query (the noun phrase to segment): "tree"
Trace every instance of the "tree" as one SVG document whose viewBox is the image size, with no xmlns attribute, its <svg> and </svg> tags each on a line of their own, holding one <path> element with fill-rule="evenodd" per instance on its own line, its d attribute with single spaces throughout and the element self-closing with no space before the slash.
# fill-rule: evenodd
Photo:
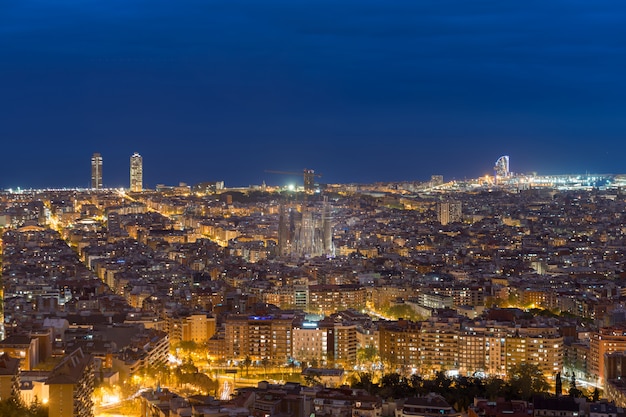
<svg viewBox="0 0 626 417">
<path fill-rule="evenodd" d="M 550 387 L 544 375 L 539 368 L 539 367 L 533 364 L 522 363 L 511 368 L 511 377 L 509 381 L 509 396 L 513 399 L 517 399 L 530 400 L 533 395 L 548 392 Z"/>
<path fill-rule="evenodd" d="M 504 302 L 504 300 L 500 298 L 496 297 L 485 297 L 485 307 L 488 308 L 500 307 Z"/>
<path fill-rule="evenodd" d="M 473 377 L 457 376 L 459 377 L 454 378 L 452 388 L 447 390 L 446 392 L 441 393 L 448 402 L 455 405 L 455 409 L 459 411 L 466 411 L 473 402 L 474 398 L 479 398 L 484 397 L 485 391 L 485 387 L 481 379 Z"/>
<path fill-rule="evenodd" d="M 261 363 L 264 369 L 264 374 L 267 379 L 267 367 L 269 366 L 269 362 L 270 363 L 268 358 L 263 358 L 261 361 Z"/>
<path fill-rule="evenodd" d="M 203 373 L 197 373 L 193 374 L 193 378 L 190 379 L 192 384 L 199 389 L 205 393 L 210 393 L 211 391 L 215 391 L 218 386 L 218 381 L 212 379 Z"/>
<path fill-rule="evenodd" d="M 578 390 L 575 377 L 575 372 L 572 372 L 570 380 L 570 387 L 568 392 L 570 397 L 576 398 L 580 398 L 582 396 L 582 392 L 579 388 Z"/>
<path fill-rule="evenodd" d="M 380 386 L 379 395 L 384 398 L 399 398 L 409 396 L 413 391 L 406 378 L 395 372 L 383 375 L 380 382 Z"/>
<path fill-rule="evenodd" d="M 518 297 L 518 295 L 514 293 L 510 293 L 507 300 L 508 306 L 512 307 L 516 307 L 520 305 L 519 295 Z"/>
<path fill-rule="evenodd" d="M 361 364 L 370 363 L 374 362 L 378 355 L 378 350 L 373 346 L 365 346 L 367 347 L 362 347 L 357 350 L 357 362 Z"/>
<path fill-rule="evenodd" d="M 9 398 L 0 402 L 0 415 L 4 417 L 45 417 L 48 415 L 48 411 L 46 407 L 41 406 L 38 401 L 29 407 L 24 406 L 24 405 L 12 398 Z"/>
<path fill-rule="evenodd" d="M 350 386 L 353 388 L 366 390 L 369 394 L 374 395 L 376 390 L 379 387 L 373 383 L 372 374 L 368 372 L 357 372 L 351 376 L 351 382 Z"/>
<path fill-rule="evenodd" d="M 243 363 L 244 366 L 246 370 L 246 377 L 250 376 L 249 375 L 249 367 L 251 366 L 252 362 L 252 361 L 249 355 L 247 355 L 244 360 Z"/>
<path fill-rule="evenodd" d="M 595 387 L 592 393 L 592 401 L 594 402 L 598 402 L 600 398 L 600 391 L 598 387 Z"/>
<path fill-rule="evenodd" d="M 562 395 L 562 386 L 561 375 L 559 371 L 556 375 L 555 386 L 555 393 L 557 397 Z"/>
<path fill-rule="evenodd" d="M 190 358 L 180 365 L 181 370 L 183 374 L 194 374 L 198 372 L 198 369 Z"/>
<path fill-rule="evenodd" d="M 442 394 L 448 392 L 452 384 L 452 380 L 451 379 L 447 377 L 445 373 L 441 371 L 440 371 L 436 373 L 436 375 L 434 381 L 438 393 Z"/>
<path fill-rule="evenodd" d="M 156 382 L 167 385 L 169 381 L 169 376 L 171 372 L 170 368 L 166 364 L 160 363 L 150 364 L 146 367 L 145 372 L 145 376 L 152 378 Z"/>
<path fill-rule="evenodd" d="M 321 385 L 321 377 L 319 373 L 309 369 L 305 371 L 304 378 L 305 384 L 308 386 L 312 386 Z"/>
<path fill-rule="evenodd" d="M 384 310 L 385 315 L 394 319 L 403 318 L 415 321 L 420 321 L 424 319 L 424 318 L 415 312 L 409 305 L 405 304 L 397 304 L 392 306 L 391 306 Z"/>
<path fill-rule="evenodd" d="M 499 396 L 500 396 L 502 392 L 505 392 L 507 385 L 505 381 L 499 378 L 495 377 L 491 377 L 486 380 L 484 384 L 485 393 L 485 397 L 490 400 L 495 400 Z"/>
<path fill-rule="evenodd" d="M 198 369 L 189 358 L 180 365 L 174 369 L 174 375 L 179 385 L 182 384 L 189 383 L 192 376 L 198 372 Z"/>
<path fill-rule="evenodd" d="M 412 374 L 409 380 L 410 385 L 414 391 L 417 396 L 423 396 L 427 394 L 428 394 L 429 390 L 425 385 L 426 385 L 426 381 L 418 374 Z"/>
<path fill-rule="evenodd" d="M 176 350 L 180 351 L 179 355 L 188 358 L 192 358 L 193 354 L 198 354 L 200 346 L 196 342 L 192 341 L 181 341 L 174 345 Z"/>
</svg>

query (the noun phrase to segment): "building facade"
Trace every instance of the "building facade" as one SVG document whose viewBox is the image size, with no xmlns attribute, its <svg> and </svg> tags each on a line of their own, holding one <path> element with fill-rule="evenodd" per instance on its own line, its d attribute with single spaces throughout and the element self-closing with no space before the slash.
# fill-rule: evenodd
<svg viewBox="0 0 626 417">
<path fill-rule="evenodd" d="M 182 317 L 176 316 L 167 318 L 168 330 L 170 339 L 170 343 L 184 342 L 191 341 L 198 343 L 206 343 L 216 333 L 216 319 L 206 313 L 195 313 Z"/>
<path fill-rule="evenodd" d="M 290 315 L 274 316 L 270 315 L 258 316 L 237 315 L 233 314 L 227 317 L 224 323 L 224 359 L 243 360 L 248 357 L 253 361 L 267 361 L 271 364 L 281 365 L 287 363 L 292 354 L 292 333 L 294 317 Z"/>
<path fill-rule="evenodd" d="M 437 218 L 441 225 L 447 225 L 447 224 L 461 221 L 462 217 L 462 210 L 461 203 L 457 201 L 450 201 L 446 202 L 441 202 L 437 204 Z"/>
<path fill-rule="evenodd" d="M 617 326 L 607 327 L 600 328 L 597 332 L 593 332 L 590 337 L 589 368 L 591 378 L 596 380 L 600 385 L 604 385 L 605 381 L 605 365 L 606 355 L 616 352 L 621 352 L 626 350 L 626 326 L 621 325 Z"/>
<path fill-rule="evenodd" d="M 81 349 L 77 349 L 68 355 L 54 368 L 46 382 L 49 387 L 49 417 L 93 417 L 93 407 L 92 396 L 94 388 L 94 364 L 92 356 L 84 354 Z"/>
<path fill-rule="evenodd" d="M 421 328 L 420 323 L 417 323 L 405 320 L 401 320 L 396 322 L 379 322 L 379 352 L 382 361 L 387 364 L 393 369 L 402 369 L 406 371 L 411 368 L 416 367 L 421 363 L 420 354 L 420 334 Z"/>
</svg>

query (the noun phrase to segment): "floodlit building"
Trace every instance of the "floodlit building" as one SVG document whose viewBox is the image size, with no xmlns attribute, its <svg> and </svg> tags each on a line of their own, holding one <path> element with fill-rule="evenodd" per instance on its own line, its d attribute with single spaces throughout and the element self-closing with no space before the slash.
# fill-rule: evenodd
<svg viewBox="0 0 626 417">
<path fill-rule="evenodd" d="M 381 321 L 379 324 L 379 351 L 381 359 L 388 364 L 394 369 L 398 368 L 406 370 L 417 366 L 420 362 L 420 324 L 405 320 L 401 320 L 396 322 L 385 322 Z"/>
<path fill-rule="evenodd" d="M 602 386 L 606 380 L 605 373 L 605 366 L 606 356 L 615 352 L 626 351 L 626 328 L 623 326 L 601 327 L 597 332 L 593 332 L 590 337 L 589 369 L 592 378 L 596 378 Z"/>
<path fill-rule="evenodd" d="M 309 310 L 316 312 L 327 314 L 331 314 L 337 311 L 350 309 L 361 310 L 366 304 L 367 292 L 366 288 L 357 284 L 329 285 L 309 285 Z"/>
<path fill-rule="evenodd" d="M 292 355 L 292 332 L 294 316 L 289 314 L 281 316 L 263 315 L 254 316 L 240 315 L 229 315 L 224 322 L 225 338 L 225 358 L 236 360 L 242 360 L 248 357 L 254 361 L 261 361 L 266 360 L 273 364 L 285 364 Z"/>
<path fill-rule="evenodd" d="M 142 157 L 138 153 L 134 153 L 130 159 L 130 192 L 141 192 L 143 189 L 143 166 Z"/>
<path fill-rule="evenodd" d="M 507 374 L 514 368 L 522 364 L 529 364 L 536 365 L 547 377 L 555 374 L 561 370 L 563 366 L 563 337 L 556 335 L 545 334 L 536 336 L 530 335 L 514 335 L 506 339 Z"/>
<path fill-rule="evenodd" d="M 339 364 L 347 368 L 353 365 L 356 361 L 357 346 L 356 325 L 352 325 L 340 322 L 341 321 L 336 321 L 327 327 L 327 339 L 328 359 L 337 364 Z"/>
<path fill-rule="evenodd" d="M 183 316 L 178 316 L 168 317 L 168 330 L 170 342 L 191 341 L 198 343 L 205 343 L 215 334 L 216 328 L 216 319 L 208 314 L 199 312 Z"/>
<path fill-rule="evenodd" d="M 421 326 L 419 346 L 420 346 L 420 360 L 423 374 L 434 373 L 441 371 L 456 370 L 459 368 L 459 341 L 460 323 L 455 319 L 450 321 L 437 319 L 439 318 L 434 317 L 429 320 L 422 323 Z"/>
<path fill-rule="evenodd" d="M 301 324 L 293 327 L 293 351 L 292 356 L 296 361 L 307 363 L 315 361 L 319 363 L 324 363 L 327 361 L 328 349 L 328 329 L 320 327 L 317 322 L 304 322 Z"/>
</svg>

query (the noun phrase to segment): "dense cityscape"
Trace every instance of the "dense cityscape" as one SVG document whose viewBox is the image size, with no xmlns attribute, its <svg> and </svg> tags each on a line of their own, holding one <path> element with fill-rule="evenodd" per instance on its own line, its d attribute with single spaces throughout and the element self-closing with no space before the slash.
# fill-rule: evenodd
<svg viewBox="0 0 626 417">
<path fill-rule="evenodd" d="M 304 416 L 547 416 L 617 417 L 626 405 L 626 388 L 621 377 L 626 366 L 626 272 L 623 262 L 626 246 L 624 178 L 618 174 L 545 176 L 513 174 L 508 155 L 492 164 L 493 174 L 470 180 L 448 181 L 437 173 L 424 181 L 365 184 L 324 184 L 315 169 L 302 169 L 300 184 L 231 188 L 222 180 L 145 188 L 143 181 L 143 160 L 139 152 L 131 155 L 129 188 L 110 189 L 103 187 L 103 156 L 95 152 L 91 159 L 91 189 L 6 190 L 0 194 L 3 301 L 0 349 L 0 408 L 2 415 L 187 417 Z"/>
</svg>

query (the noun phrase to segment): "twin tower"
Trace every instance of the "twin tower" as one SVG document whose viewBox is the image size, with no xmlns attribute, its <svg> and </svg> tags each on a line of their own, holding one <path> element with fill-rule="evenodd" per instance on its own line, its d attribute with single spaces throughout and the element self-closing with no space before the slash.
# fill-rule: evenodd
<svg viewBox="0 0 626 417">
<path fill-rule="evenodd" d="M 143 189 L 143 163 L 141 155 L 135 152 L 130 158 L 130 192 L 141 192 Z M 100 153 L 93 153 L 91 160 L 91 188 L 97 190 L 103 188 L 102 173 L 103 160 Z"/>
</svg>

